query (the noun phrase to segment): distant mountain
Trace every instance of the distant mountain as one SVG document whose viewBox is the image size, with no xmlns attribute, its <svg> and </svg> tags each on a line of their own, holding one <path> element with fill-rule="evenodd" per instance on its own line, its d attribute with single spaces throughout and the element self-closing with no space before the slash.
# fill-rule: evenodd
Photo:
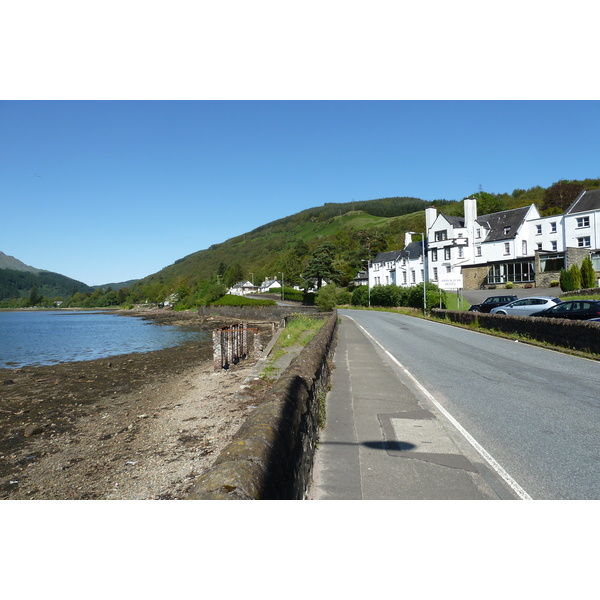
<svg viewBox="0 0 600 600">
<path fill-rule="evenodd" d="M 38 274 L 41 270 L 31 266 L 27 265 L 21 261 L 12 256 L 7 255 L 0 251 L 0 269 L 10 269 L 18 271 L 22 271 L 34 273 Z"/>
<path fill-rule="evenodd" d="M 19 260 L 0 251 L 0 301 L 28 297 L 35 285 L 39 295 L 48 298 L 62 297 L 69 298 L 76 292 L 85 293 L 92 293 L 94 289 L 84 283 L 59 274 L 29 266 Z"/>
</svg>

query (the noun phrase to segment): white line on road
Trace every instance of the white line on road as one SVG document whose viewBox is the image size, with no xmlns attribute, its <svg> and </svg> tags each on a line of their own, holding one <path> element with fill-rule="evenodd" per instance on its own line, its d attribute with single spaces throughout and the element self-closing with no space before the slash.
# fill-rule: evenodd
<svg viewBox="0 0 600 600">
<path fill-rule="evenodd" d="M 440 411 L 464 437 L 521 499 L 526 500 L 532 500 L 532 498 L 478 442 L 462 426 L 405 367 L 364 328 L 351 317 L 348 316 L 363 332 L 368 337 L 405 373 L 418 388 Z"/>
</svg>

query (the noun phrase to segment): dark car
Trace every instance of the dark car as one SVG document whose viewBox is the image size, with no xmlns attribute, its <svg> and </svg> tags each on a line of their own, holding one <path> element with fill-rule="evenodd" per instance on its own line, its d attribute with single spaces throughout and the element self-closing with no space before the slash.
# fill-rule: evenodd
<svg viewBox="0 0 600 600">
<path fill-rule="evenodd" d="M 572 300 L 563 302 L 547 309 L 534 313 L 530 316 L 581 320 L 585 320 L 600 317 L 600 301 L 588 300 Z"/>
<path fill-rule="evenodd" d="M 493 308 L 507 304 L 518 299 L 517 295 L 508 295 L 504 296 L 494 296 L 486 298 L 482 303 L 470 306 L 469 311 L 473 311 L 489 313 Z"/>
</svg>

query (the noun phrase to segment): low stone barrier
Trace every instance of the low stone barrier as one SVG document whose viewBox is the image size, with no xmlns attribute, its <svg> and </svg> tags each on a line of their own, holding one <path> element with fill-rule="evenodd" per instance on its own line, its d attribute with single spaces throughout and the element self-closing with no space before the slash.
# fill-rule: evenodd
<svg viewBox="0 0 600 600">
<path fill-rule="evenodd" d="M 200 316 L 216 316 L 251 321 L 263 320 L 266 321 L 275 321 L 280 320 L 293 313 L 311 314 L 317 312 L 316 307 L 300 306 L 271 306 L 261 307 L 243 306 L 239 307 L 231 306 L 207 306 L 199 308 L 198 312 Z"/>
<path fill-rule="evenodd" d="M 309 486 L 316 443 L 318 439 L 320 403 L 329 385 L 331 365 L 337 330 L 337 311 L 334 310 L 318 333 L 292 362 L 266 394 L 262 402 L 247 419 L 236 434 L 233 440 L 220 454 L 211 468 L 198 479 L 188 499 L 208 500 L 236 499 L 303 499 Z"/>
<path fill-rule="evenodd" d="M 538 317 L 520 317 L 465 311 L 455 311 L 439 309 L 432 309 L 431 314 L 435 317 L 466 325 L 476 325 L 483 328 L 505 332 L 521 334 L 536 340 L 558 346 L 596 354 L 600 354 L 600 325 L 594 322 Z"/>
</svg>

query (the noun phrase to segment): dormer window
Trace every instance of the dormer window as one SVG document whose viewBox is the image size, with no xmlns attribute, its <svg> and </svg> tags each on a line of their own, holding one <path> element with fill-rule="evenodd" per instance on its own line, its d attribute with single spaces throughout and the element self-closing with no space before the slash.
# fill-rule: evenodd
<svg viewBox="0 0 600 600">
<path fill-rule="evenodd" d="M 442 230 L 444 231 L 439 231 L 435 232 L 435 241 L 443 241 L 447 239 L 447 230 Z"/>
</svg>

